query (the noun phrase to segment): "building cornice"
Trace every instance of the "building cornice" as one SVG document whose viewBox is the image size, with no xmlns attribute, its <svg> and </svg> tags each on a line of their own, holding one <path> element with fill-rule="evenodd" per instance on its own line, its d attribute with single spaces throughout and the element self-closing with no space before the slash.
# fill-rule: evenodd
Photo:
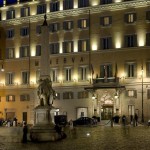
<svg viewBox="0 0 150 150">
<path fill-rule="evenodd" d="M 136 8 L 142 7 L 146 7 L 150 5 L 150 0 L 137 0 L 135 1 L 121 2 L 109 4 L 95 6 L 89 7 L 80 8 L 76 9 L 66 10 L 55 12 L 51 12 L 47 13 L 47 20 L 55 19 L 60 18 L 62 18 L 70 16 L 77 16 L 83 14 L 89 14 L 89 11 L 91 14 L 96 13 L 100 13 L 104 11 L 112 11 L 125 9 Z M 1 24 L 10 25 L 15 25 L 25 23 L 31 21 L 29 22 L 34 22 L 43 21 L 43 18 L 45 14 L 39 14 L 37 15 L 25 17 L 22 17 L 8 20 L 4 20 L 0 22 Z"/>
</svg>

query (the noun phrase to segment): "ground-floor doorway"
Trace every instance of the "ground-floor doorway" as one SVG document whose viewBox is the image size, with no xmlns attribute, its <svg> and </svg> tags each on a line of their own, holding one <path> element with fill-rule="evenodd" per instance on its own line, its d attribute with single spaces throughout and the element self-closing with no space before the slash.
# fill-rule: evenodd
<svg viewBox="0 0 150 150">
<path fill-rule="evenodd" d="M 104 120 L 110 120 L 113 116 L 113 106 L 103 106 L 101 110 L 101 119 Z"/>
</svg>

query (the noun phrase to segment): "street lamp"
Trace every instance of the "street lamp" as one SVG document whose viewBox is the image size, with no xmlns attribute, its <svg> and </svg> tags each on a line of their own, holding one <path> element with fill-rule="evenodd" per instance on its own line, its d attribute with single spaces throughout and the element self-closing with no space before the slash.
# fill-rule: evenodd
<svg viewBox="0 0 150 150">
<path fill-rule="evenodd" d="M 142 83 L 142 93 L 141 91 L 142 97 L 142 117 L 141 122 L 144 123 L 144 119 L 143 108 L 143 64 L 141 68 L 142 74 L 141 75 L 142 81 L 141 85 Z"/>
</svg>

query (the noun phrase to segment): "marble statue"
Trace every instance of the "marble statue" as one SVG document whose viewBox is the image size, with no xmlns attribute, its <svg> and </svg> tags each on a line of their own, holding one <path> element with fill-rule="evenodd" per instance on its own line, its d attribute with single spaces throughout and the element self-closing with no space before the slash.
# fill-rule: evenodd
<svg viewBox="0 0 150 150">
<path fill-rule="evenodd" d="M 38 91 L 37 89 L 37 94 L 39 98 L 40 104 L 41 106 L 45 106 L 47 105 L 52 106 L 53 102 L 53 101 L 56 97 L 56 94 L 52 87 L 52 81 L 47 78 L 45 79 L 40 79 L 39 82 Z"/>
</svg>

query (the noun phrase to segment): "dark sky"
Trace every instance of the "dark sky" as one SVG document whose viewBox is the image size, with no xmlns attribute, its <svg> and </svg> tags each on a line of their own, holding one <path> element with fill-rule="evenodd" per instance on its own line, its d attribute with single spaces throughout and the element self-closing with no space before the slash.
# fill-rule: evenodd
<svg viewBox="0 0 150 150">
<path fill-rule="evenodd" d="M 17 0 L 6 0 L 6 4 L 9 4 L 7 5 L 12 4 L 17 2 Z M 3 0 L 0 0 L 0 5 L 3 5 Z"/>
</svg>

